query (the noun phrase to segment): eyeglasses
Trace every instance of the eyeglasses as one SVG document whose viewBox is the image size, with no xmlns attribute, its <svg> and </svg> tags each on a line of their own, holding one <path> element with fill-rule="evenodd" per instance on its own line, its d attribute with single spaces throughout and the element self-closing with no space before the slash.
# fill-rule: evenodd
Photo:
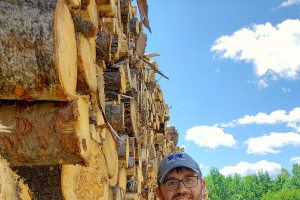
<svg viewBox="0 0 300 200">
<path fill-rule="evenodd" d="M 163 182 L 165 189 L 169 191 L 176 190 L 178 189 L 180 182 L 184 182 L 183 183 L 186 188 L 191 188 L 197 186 L 198 182 L 198 178 L 201 179 L 199 176 L 192 176 L 179 180 L 168 180 Z"/>
</svg>

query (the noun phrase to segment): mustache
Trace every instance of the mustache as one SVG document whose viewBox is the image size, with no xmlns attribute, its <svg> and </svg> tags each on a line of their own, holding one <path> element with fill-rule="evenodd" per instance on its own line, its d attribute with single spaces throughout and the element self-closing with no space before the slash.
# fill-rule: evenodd
<svg viewBox="0 0 300 200">
<path fill-rule="evenodd" d="M 173 196 L 172 199 L 185 196 L 189 196 L 192 200 L 193 199 L 193 195 L 186 192 L 182 193 L 178 193 Z"/>
</svg>

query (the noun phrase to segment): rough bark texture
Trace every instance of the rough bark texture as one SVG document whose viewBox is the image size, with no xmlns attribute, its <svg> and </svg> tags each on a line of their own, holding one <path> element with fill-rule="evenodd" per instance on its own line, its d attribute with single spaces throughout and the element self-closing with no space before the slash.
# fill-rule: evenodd
<svg viewBox="0 0 300 200">
<path fill-rule="evenodd" d="M 98 30 L 97 29 L 92 22 L 82 19 L 82 17 L 78 14 L 76 14 L 72 17 L 73 19 L 75 30 L 76 32 L 80 32 L 82 34 L 86 37 L 88 38 L 95 37 L 97 33 Z"/>
<path fill-rule="evenodd" d="M 119 133 L 123 134 L 127 134 L 131 137 L 135 137 L 138 132 L 137 128 L 138 124 L 136 114 L 136 108 L 134 99 L 131 99 L 129 103 L 124 103 L 125 115 L 125 130 L 123 131 L 119 131 Z"/>
<path fill-rule="evenodd" d="M 105 109 L 105 114 L 106 118 L 111 125 L 114 129 L 115 131 L 119 131 L 124 130 L 125 126 L 124 115 L 124 104 L 116 104 L 113 102 L 106 102 Z"/>
<path fill-rule="evenodd" d="M 121 142 L 119 139 L 118 143 L 118 147 L 117 150 L 118 154 L 119 164 L 122 168 L 123 167 L 127 168 L 128 167 L 129 153 L 129 143 L 128 136 L 126 135 L 120 135 L 120 137 L 122 140 Z"/>
<path fill-rule="evenodd" d="M 119 187 L 111 187 L 111 188 L 113 195 L 113 199 L 111 200 L 125 200 L 125 194 L 123 189 Z"/>
<path fill-rule="evenodd" d="M 97 33 L 96 48 L 96 57 L 97 61 L 101 60 L 105 60 L 103 61 L 107 62 L 111 61 L 111 52 L 112 38 L 111 34 L 107 34 L 103 32 L 99 32 Z"/>
<path fill-rule="evenodd" d="M 139 33 L 139 22 L 138 18 L 134 18 L 129 20 L 130 32 L 131 37 L 137 37 Z"/>
<path fill-rule="evenodd" d="M 105 101 L 107 102 L 111 102 L 112 101 L 117 103 L 115 104 L 120 104 L 121 100 L 121 97 L 119 93 L 115 92 L 105 92 Z"/>
<path fill-rule="evenodd" d="M 128 23 L 130 18 L 131 18 L 132 13 L 131 12 L 131 0 L 120 0 L 121 14 L 121 18 L 123 23 L 126 24 Z"/>
<path fill-rule="evenodd" d="M 4 0 L 0 2 L 1 13 L 0 18 L 0 58 L 0 99 L 50 100 L 67 100 L 67 97 L 72 98 L 75 93 L 77 72 L 76 67 L 77 58 L 75 35 L 73 22 L 68 8 L 63 2 L 63 0 L 53 1 L 30 1 L 18 0 L 15 4 L 8 0 Z"/>
<path fill-rule="evenodd" d="M 111 60 L 114 61 L 119 60 L 119 52 L 121 48 L 122 35 L 114 34 L 112 34 L 111 52 Z"/>
<path fill-rule="evenodd" d="M 107 91 L 111 91 L 121 93 L 125 92 L 126 88 L 126 84 L 125 75 L 123 67 L 119 67 L 119 71 L 117 72 L 104 72 L 105 89 L 105 93 Z"/>
<path fill-rule="evenodd" d="M 24 183 L 28 184 L 28 186 L 33 193 L 33 200 L 64 200 L 61 189 L 61 166 L 59 165 L 51 165 L 47 166 L 20 166 L 12 168 L 18 175 L 24 179 Z"/>
<path fill-rule="evenodd" d="M 80 98 L 69 103 L 53 102 L 19 102 L 9 101 L 0 103 L 0 150 L 1 155 L 9 161 L 13 165 L 48 165 L 59 164 L 82 163 L 90 157 L 88 152 L 90 137 L 88 123 L 88 109 L 85 100 Z"/>
</svg>

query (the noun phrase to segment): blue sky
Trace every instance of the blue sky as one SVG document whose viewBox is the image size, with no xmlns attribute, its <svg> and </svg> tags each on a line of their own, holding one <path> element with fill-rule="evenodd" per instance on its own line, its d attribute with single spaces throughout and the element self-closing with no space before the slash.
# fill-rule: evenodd
<svg viewBox="0 0 300 200">
<path fill-rule="evenodd" d="M 170 80 L 163 79 L 157 74 L 166 102 L 171 107 L 170 111 L 171 119 L 168 124 L 174 124 L 180 133 L 179 146 L 185 146 L 185 152 L 193 156 L 202 168 L 203 174 L 207 174 L 210 167 L 218 167 L 223 174 L 238 172 L 243 175 L 251 174 L 261 168 L 268 170 L 271 175 L 277 175 L 283 167 L 291 170 L 293 164 L 300 161 L 300 74 L 300 0 L 272 0 L 267 1 L 255 0 L 228 0 L 189 0 L 184 2 L 177 0 L 148 0 L 149 8 L 149 17 L 152 34 L 148 33 L 147 53 L 158 53 L 162 56 L 154 58 L 158 63 L 160 69 Z"/>
</svg>

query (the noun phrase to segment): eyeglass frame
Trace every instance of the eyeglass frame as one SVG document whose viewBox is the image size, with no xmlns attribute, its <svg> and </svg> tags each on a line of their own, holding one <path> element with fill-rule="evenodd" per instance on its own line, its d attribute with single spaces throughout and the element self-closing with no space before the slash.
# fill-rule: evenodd
<svg viewBox="0 0 300 200">
<path fill-rule="evenodd" d="M 202 178 L 199 176 L 190 176 L 182 179 L 172 179 L 164 181 L 163 181 L 161 185 L 163 184 L 166 190 L 169 191 L 173 191 L 178 189 L 181 181 L 185 187 L 188 188 L 192 188 L 197 186 L 198 184 L 198 180 L 199 178 L 201 182 Z M 185 179 L 189 178 L 191 177 L 196 177 L 197 179 L 197 183 L 196 185 L 191 187 L 187 187 L 183 181 Z M 168 181 L 172 181 L 170 180 L 176 181 L 174 180 L 178 181 L 178 185 L 176 189 L 170 190 L 167 189 L 165 185 L 165 183 Z"/>
</svg>

